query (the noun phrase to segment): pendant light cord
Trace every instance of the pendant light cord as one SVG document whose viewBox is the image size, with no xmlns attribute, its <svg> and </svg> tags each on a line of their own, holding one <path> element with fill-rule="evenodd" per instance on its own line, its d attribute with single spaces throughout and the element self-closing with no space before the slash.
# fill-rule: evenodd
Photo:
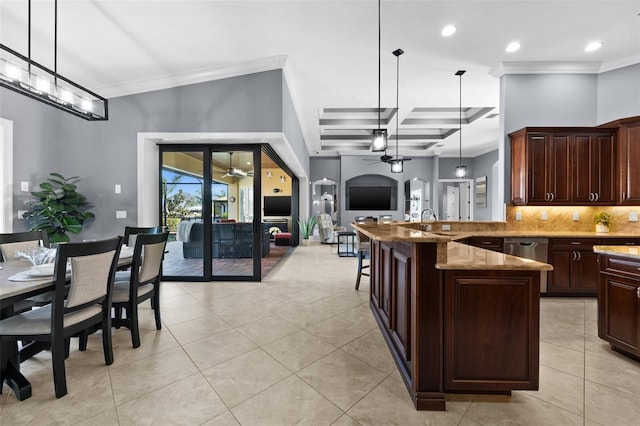
<svg viewBox="0 0 640 426">
<path fill-rule="evenodd" d="M 400 54 L 399 54 L 395 57 L 397 57 L 397 71 L 396 94 L 396 148 L 396 159 L 399 159 L 398 143 L 399 141 L 399 60 Z"/>
<path fill-rule="evenodd" d="M 58 21 L 57 17 L 58 9 L 58 0 L 55 0 L 54 3 L 54 70 L 54 82 L 57 87 L 57 75 L 58 77 L 57 70 L 57 35 Z"/>
<path fill-rule="evenodd" d="M 380 119 L 381 97 L 381 0 L 378 0 L 378 131 L 380 131 Z"/>
<path fill-rule="evenodd" d="M 460 74 L 459 83 L 459 165 L 462 166 L 462 156 L 461 152 L 462 148 L 462 74 Z"/>
</svg>

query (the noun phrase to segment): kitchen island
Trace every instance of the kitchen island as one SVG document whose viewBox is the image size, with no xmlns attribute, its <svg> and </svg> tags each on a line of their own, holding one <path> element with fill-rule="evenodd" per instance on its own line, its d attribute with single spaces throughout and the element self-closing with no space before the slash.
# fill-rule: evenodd
<svg viewBox="0 0 640 426">
<path fill-rule="evenodd" d="M 549 265 L 455 242 L 458 234 L 443 232 L 426 232 L 401 224 L 353 224 L 355 230 L 371 240 L 371 283 L 370 306 L 417 410 L 445 410 L 445 393 L 509 393 L 513 390 L 538 390 L 540 272 L 553 269 Z"/>
</svg>

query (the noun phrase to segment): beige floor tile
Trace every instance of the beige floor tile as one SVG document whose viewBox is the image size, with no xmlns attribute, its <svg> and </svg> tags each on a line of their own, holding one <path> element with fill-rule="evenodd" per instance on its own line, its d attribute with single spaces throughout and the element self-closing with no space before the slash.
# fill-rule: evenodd
<svg viewBox="0 0 640 426">
<path fill-rule="evenodd" d="M 293 291 L 290 293 L 288 293 L 288 297 L 301 303 L 309 303 L 313 302 L 329 297 L 332 293 L 331 291 L 322 289 L 312 288 L 306 288 L 297 291 Z"/>
<path fill-rule="evenodd" d="M 556 426 L 573 425 L 583 425 L 583 417 L 531 396 L 523 392 L 513 392 L 512 397 L 493 395 L 477 395 L 465 414 L 465 417 L 485 425 L 503 424 L 507 425 L 552 425 Z"/>
<path fill-rule="evenodd" d="M 531 396 L 542 400 L 569 411 L 578 415 L 583 416 L 584 398 L 584 379 L 548 367 L 540 366 L 539 380 L 539 391 L 530 391 L 524 392 Z"/>
<path fill-rule="evenodd" d="M 540 342 L 540 366 L 552 367 L 552 368 L 575 376 L 584 378 L 584 360 L 585 356 L 582 351 L 578 351 L 546 342 Z"/>
<path fill-rule="evenodd" d="M 300 378 L 344 411 L 350 408 L 383 380 L 387 375 L 356 358 L 340 350 L 337 350 L 296 373 Z"/>
<path fill-rule="evenodd" d="M 236 328 L 240 333 L 259 346 L 263 345 L 300 330 L 300 328 L 276 316 L 270 316 Z"/>
<path fill-rule="evenodd" d="M 342 318 L 340 317 L 333 317 L 326 320 L 313 324 L 305 328 L 308 332 L 337 347 L 340 347 L 358 338 L 372 330 L 365 325 L 360 325 Z"/>
<path fill-rule="evenodd" d="M 272 315 L 269 311 L 255 304 L 247 304 L 243 305 L 237 304 L 238 308 L 231 310 L 226 310 L 217 312 L 217 315 L 230 325 L 233 327 L 238 327 L 267 317 Z"/>
<path fill-rule="evenodd" d="M 350 354 L 383 372 L 388 374 L 396 370 L 395 363 L 380 331 L 376 329 L 340 348 Z"/>
<path fill-rule="evenodd" d="M 637 395 L 632 395 L 609 388 L 587 380 L 585 383 L 585 398 L 586 402 L 585 417 L 590 420 L 594 421 L 603 425 L 627 426 L 638 426 L 640 417 L 640 397 Z"/>
<path fill-rule="evenodd" d="M 117 406 L 124 403 L 192 375 L 197 372 L 197 368 L 182 348 L 176 348 L 137 361 L 110 366 L 110 374 L 114 398 Z"/>
<path fill-rule="evenodd" d="M 351 309 L 341 313 L 337 316 L 344 318 L 357 324 L 366 326 L 372 329 L 377 327 L 377 323 L 371 311 L 371 309 L 368 303 L 364 303 L 366 304 L 361 304 Z"/>
<path fill-rule="evenodd" d="M 180 283 L 168 282 L 162 281 L 161 286 L 160 295 L 161 299 L 169 298 L 181 295 L 188 294 L 188 292 L 184 289 Z"/>
<path fill-rule="evenodd" d="M 293 372 L 297 371 L 314 362 L 337 349 L 336 347 L 327 343 L 305 331 L 302 330 L 262 346 L 264 350 Z"/>
<path fill-rule="evenodd" d="M 109 426 L 118 425 L 118 418 L 117 413 L 115 408 L 108 410 L 75 424 L 74 426 Z"/>
<path fill-rule="evenodd" d="M 195 304 L 175 309 L 161 309 L 161 321 L 169 326 L 195 319 L 205 317 L 211 314 L 211 311 L 206 307 L 201 304 Z"/>
<path fill-rule="evenodd" d="M 201 426 L 241 426 L 236 419 L 230 411 L 226 411 L 226 412 L 210 420 Z"/>
<path fill-rule="evenodd" d="M 166 425 L 173 424 L 198 425 L 226 411 L 226 406 L 199 372 L 190 376 L 120 405 L 117 407 L 118 417 L 121 425 Z M 171 404 L 166 403 L 171 400 Z"/>
<path fill-rule="evenodd" d="M 159 330 L 140 330 L 140 336 L 141 346 L 133 349 L 130 331 L 126 328 L 121 328 L 117 330 L 114 328 L 112 336 L 113 341 L 114 361 L 115 366 L 125 363 L 129 363 L 179 347 L 179 344 L 170 331 L 165 329 Z M 102 352 L 102 338 L 98 333 L 89 337 L 88 347 L 92 350 L 96 350 Z"/>
<path fill-rule="evenodd" d="M 357 421 L 346 414 L 342 416 L 331 425 L 333 426 L 362 426 Z"/>
<path fill-rule="evenodd" d="M 481 424 L 467 417 L 463 417 L 458 426 L 482 426 Z"/>
<path fill-rule="evenodd" d="M 230 330 L 184 345 L 184 349 L 201 371 L 214 366 L 237 356 L 255 349 L 256 345 L 235 330 Z"/>
<path fill-rule="evenodd" d="M 184 292 L 181 294 L 177 294 L 171 297 L 162 296 L 160 301 L 161 311 L 167 310 L 180 309 L 185 309 L 189 306 L 198 305 L 202 305 L 196 297 L 188 293 Z M 161 287 L 161 294 L 164 289 Z"/>
<path fill-rule="evenodd" d="M 173 325 L 168 327 L 170 331 L 180 344 L 185 344 L 229 330 L 232 328 L 226 322 L 216 315 L 211 313 L 207 316 Z"/>
<path fill-rule="evenodd" d="M 463 415 L 455 410 L 439 411 L 419 411 L 415 409 L 404 384 L 398 374 L 393 374 L 386 379 L 346 413 L 362 425 L 395 425 L 399 426 L 412 425 L 436 425 L 440 426 L 457 425 Z"/>
<path fill-rule="evenodd" d="M 633 395 L 640 395 L 640 362 L 639 362 L 615 352 L 611 352 L 610 354 L 602 356 L 589 353 L 586 354 L 585 376 L 586 380 L 610 387 L 610 388 Z"/>
<path fill-rule="evenodd" d="M 243 426 L 253 426 L 312 425 L 317 426 L 330 425 L 344 413 L 297 377 L 291 376 L 230 410 Z"/>
<path fill-rule="evenodd" d="M 260 349 L 256 349 L 203 371 L 203 374 L 228 407 L 232 407 L 293 374 L 269 355 Z"/>
<path fill-rule="evenodd" d="M 335 312 L 329 311 L 323 311 L 318 309 L 311 304 L 307 304 L 299 306 L 286 307 L 275 314 L 296 326 L 304 328 L 329 318 L 335 315 Z"/>
</svg>

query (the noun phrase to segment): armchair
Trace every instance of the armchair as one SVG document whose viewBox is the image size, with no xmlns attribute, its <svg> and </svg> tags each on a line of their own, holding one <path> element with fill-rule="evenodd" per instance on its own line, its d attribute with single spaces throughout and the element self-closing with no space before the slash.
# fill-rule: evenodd
<svg viewBox="0 0 640 426">
<path fill-rule="evenodd" d="M 337 233 L 346 231 L 346 228 L 342 226 L 335 226 L 332 219 L 330 215 L 325 213 L 323 213 L 318 215 L 318 220 L 317 224 L 319 232 L 320 238 L 321 243 L 332 244 L 337 244 Z"/>
</svg>

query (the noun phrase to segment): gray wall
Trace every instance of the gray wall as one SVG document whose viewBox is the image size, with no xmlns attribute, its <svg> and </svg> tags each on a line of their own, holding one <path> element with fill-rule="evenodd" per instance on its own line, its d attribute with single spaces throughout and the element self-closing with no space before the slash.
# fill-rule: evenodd
<svg viewBox="0 0 640 426">
<path fill-rule="evenodd" d="M 494 193 L 497 188 L 497 183 L 495 179 L 497 176 L 497 170 L 494 175 L 494 166 L 498 162 L 499 154 L 498 149 L 474 158 L 473 161 L 474 178 L 482 176 L 487 176 L 487 201 L 486 208 L 479 208 L 475 206 L 475 198 L 473 202 L 474 216 L 474 220 L 491 220 L 495 219 L 493 215 L 494 209 Z"/>
<path fill-rule="evenodd" d="M 137 132 L 275 132 L 286 131 L 301 164 L 308 165 L 308 157 L 300 147 L 304 142 L 291 107 L 290 94 L 283 94 L 283 79 L 281 69 L 226 79 L 116 98 L 109 100 L 109 122 L 88 122 L 5 89 L 0 89 L 0 116 L 14 122 L 14 213 L 24 208 L 24 201 L 30 198 L 28 194 L 19 192 L 19 181 L 29 181 L 32 187 L 45 179 L 49 172 L 55 171 L 67 176 L 79 175 L 82 179 L 79 189 L 95 206 L 96 220 L 78 238 L 100 238 L 121 233 L 124 226 L 137 224 Z M 128 210 L 128 219 L 115 220 L 115 210 Z M 14 231 L 26 229 L 27 223 L 14 220 Z M 122 184 L 122 194 L 115 194 L 113 188 L 116 183 Z"/>
<path fill-rule="evenodd" d="M 597 106 L 597 123 L 600 124 L 622 118 L 640 115 L 640 64 L 634 65 L 603 73 L 598 75 Z"/>
</svg>

